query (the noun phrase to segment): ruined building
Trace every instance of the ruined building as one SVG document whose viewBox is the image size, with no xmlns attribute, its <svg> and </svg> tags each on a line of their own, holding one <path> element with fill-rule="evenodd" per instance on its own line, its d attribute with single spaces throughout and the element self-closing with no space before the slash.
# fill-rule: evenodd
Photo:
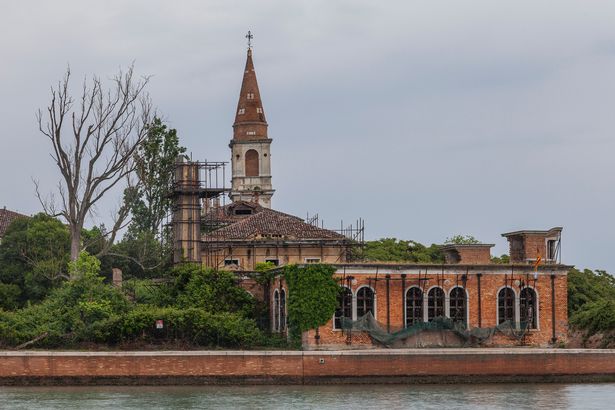
<svg viewBox="0 0 615 410">
<path fill-rule="evenodd" d="M 241 271 L 253 271 L 258 263 L 269 262 L 278 265 L 293 263 L 346 263 L 353 242 L 347 233 L 355 230 L 347 229 L 337 232 L 318 225 L 318 220 L 306 221 L 302 218 L 272 209 L 272 199 L 271 150 L 272 139 L 268 136 L 266 119 L 253 61 L 253 52 L 249 47 L 233 128 L 233 136 L 229 145 L 231 152 L 231 189 L 225 188 L 226 173 L 224 163 L 196 162 L 180 158 L 176 166 L 175 185 L 175 205 L 173 219 L 175 262 L 198 262 L 213 268 L 222 268 Z M 226 193 L 230 200 L 228 204 L 224 202 Z"/>
<path fill-rule="evenodd" d="M 174 223 L 175 262 L 197 262 L 209 267 L 236 270 L 246 284 L 245 272 L 254 271 L 259 262 L 270 262 L 275 265 L 325 263 L 335 265 L 335 277 L 344 290 L 339 294 L 338 308 L 328 323 L 304 334 L 303 343 L 305 348 L 328 348 L 388 346 L 460 346 L 480 340 L 496 345 L 552 345 L 565 340 L 567 332 L 567 273 L 571 267 L 561 263 L 560 247 L 562 227 L 543 231 L 523 230 L 503 234 L 510 244 L 510 260 L 508 264 L 492 263 L 490 250 L 493 244 L 442 245 L 441 250 L 446 261 L 442 264 L 398 264 L 350 260 L 351 249 L 362 237 L 362 222 L 356 230 L 342 232 L 325 229 L 317 220 L 305 220 L 272 208 L 273 189 L 271 159 L 271 140 L 255 72 L 252 49 L 248 50 L 231 142 L 231 187 L 226 189 L 225 163 L 197 162 L 180 159 L 176 167 Z M 292 296 L 281 274 L 270 285 L 251 293 L 269 302 L 271 331 L 286 333 L 288 321 L 287 302 Z M 437 328 L 439 321 L 454 329 Z"/>
</svg>

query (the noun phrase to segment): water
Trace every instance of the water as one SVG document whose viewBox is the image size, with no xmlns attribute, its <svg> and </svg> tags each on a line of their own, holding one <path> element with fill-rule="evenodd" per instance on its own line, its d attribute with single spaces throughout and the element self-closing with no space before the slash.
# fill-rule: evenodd
<svg viewBox="0 0 615 410">
<path fill-rule="evenodd" d="M 213 386 L 189 387 L 185 386 L 135 387 L 0 387 L 0 408 L 5 409 L 148 409 L 206 409 L 217 408 L 250 409 L 261 408 L 284 409 L 292 408 L 303 409 L 346 409 L 350 408 L 371 409 L 400 409 L 405 408 L 438 409 L 601 409 L 615 408 L 615 383 L 601 384 L 513 384 L 467 385 L 339 385 L 317 386 Z"/>
</svg>

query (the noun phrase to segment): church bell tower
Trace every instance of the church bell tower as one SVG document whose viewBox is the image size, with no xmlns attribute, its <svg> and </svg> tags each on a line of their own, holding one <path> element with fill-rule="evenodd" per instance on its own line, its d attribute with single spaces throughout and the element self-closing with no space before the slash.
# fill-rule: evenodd
<svg viewBox="0 0 615 410">
<path fill-rule="evenodd" d="M 263 207 L 270 208 L 274 191 L 271 180 L 271 157 L 270 148 L 272 140 L 268 136 L 267 131 L 268 125 L 266 121 L 253 63 L 251 43 L 252 35 L 248 31 L 248 44 L 247 57 L 240 94 L 233 126 L 233 137 L 229 145 L 231 149 L 232 183 L 230 198 L 233 202 L 241 200 L 258 203 Z"/>
</svg>

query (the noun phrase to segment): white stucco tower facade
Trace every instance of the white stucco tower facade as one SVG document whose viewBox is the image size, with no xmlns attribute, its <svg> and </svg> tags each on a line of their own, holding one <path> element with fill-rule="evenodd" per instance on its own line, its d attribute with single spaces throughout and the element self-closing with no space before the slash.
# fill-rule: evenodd
<svg viewBox="0 0 615 410">
<path fill-rule="evenodd" d="M 274 193 L 272 186 L 271 167 L 271 153 L 270 149 L 272 140 L 268 136 L 267 131 L 268 125 L 266 121 L 252 57 L 252 49 L 249 47 L 243 78 L 240 95 L 233 127 L 233 137 L 229 145 L 231 150 L 232 180 L 230 198 L 233 202 L 240 201 L 247 201 L 257 203 L 264 207 L 271 208 L 271 199 Z"/>
</svg>

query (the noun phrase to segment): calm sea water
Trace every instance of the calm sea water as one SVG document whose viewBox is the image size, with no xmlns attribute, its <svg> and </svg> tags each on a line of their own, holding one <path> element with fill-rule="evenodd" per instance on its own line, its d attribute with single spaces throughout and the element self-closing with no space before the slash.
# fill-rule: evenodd
<svg viewBox="0 0 615 410">
<path fill-rule="evenodd" d="M 322 409 L 399 409 L 403 408 L 446 409 L 615 409 L 615 384 L 495 384 L 491 385 L 340 385 L 318 386 L 276 386 L 132 387 L 0 387 L 0 409 L 148 409 L 206 409 L 217 408 L 250 409 L 261 408 L 284 409 L 292 408 L 303 409 L 317 408 Z"/>
</svg>

